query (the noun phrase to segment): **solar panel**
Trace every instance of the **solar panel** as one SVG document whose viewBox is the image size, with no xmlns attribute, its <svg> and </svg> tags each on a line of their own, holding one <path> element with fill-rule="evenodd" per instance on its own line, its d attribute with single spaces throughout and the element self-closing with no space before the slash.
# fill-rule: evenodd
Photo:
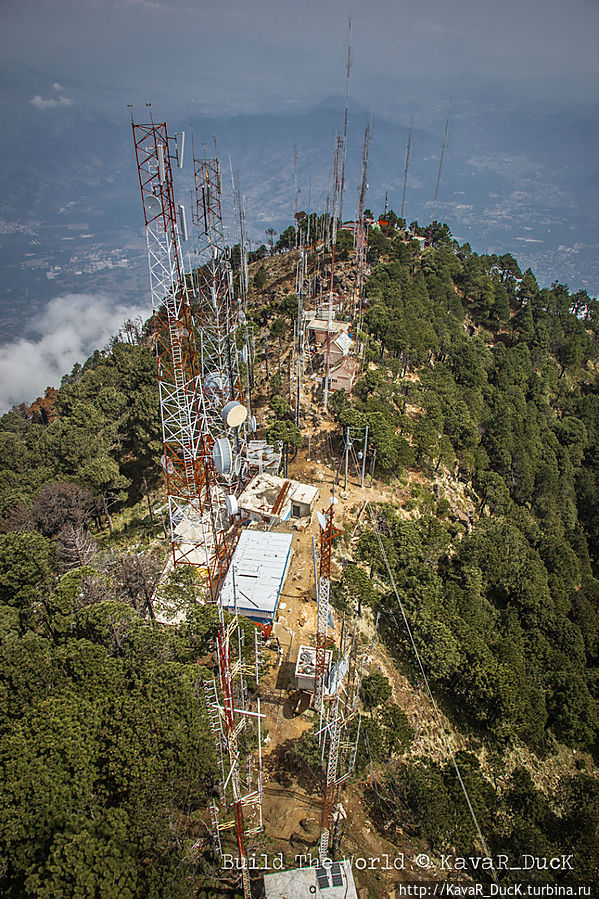
<svg viewBox="0 0 599 899">
<path fill-rule="evenodd" d="M 324 889 L 330 886 L 327 869 L 323 867 L 320 867 L 316 869 L 317 880 L 319 889 Z"/>
<path fill-rule="evenodd" d="M 332 863 L 331 869 L 332 887 L 339 887 L 343 886 L 343 877 L 341 871 L 341 866 L 339 862 Z"/>
</svg>

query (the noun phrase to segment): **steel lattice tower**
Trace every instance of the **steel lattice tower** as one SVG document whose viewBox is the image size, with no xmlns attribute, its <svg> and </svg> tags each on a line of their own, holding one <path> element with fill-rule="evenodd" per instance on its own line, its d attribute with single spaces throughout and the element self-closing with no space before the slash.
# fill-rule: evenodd
<svg viewBox="0 0 599 899">
<path fill-rule="evenodd" d="M 175 206 L 169 137 L 166 124 L 132 124 L 146 232 L 155 333 L 166 481 L 174 562 L 192 564 L 204 575 L 207 599 L 217 603 L 220 586 L 229 566 L 235 540 L 228 528 L 230 515 L 236 510 L 228 498 L 241 484 L 242 465 L 245 443 L 238 435 L 248 413 L 240 401 L 241 391 L 234 337 L 236 326 L 230 270 L 225 258 L 220 211 L 220 187 L 218 183 L 218 216 L 207 219 L 206 241 L 211 247 L 210 261 L 202 275 L 198 339 L 192 307 L 192 276 L 184 273 Z M 229 776 L 224 780 L 224 757 L 220 755 L 222 800 L 226 802 L 226 783 L 230 784 L 234 817 L 244 896 L 251 897 L 243 811 L 244 804 L 261 806 L 261 779 L 259 774 L 258 789 L 242 795 L 238 738 L 251 711 L 236 708 L 235 700 L 244 695 L 241 636 L 236 615 L 227 625 L 219 602 L 218 665 L 222 706 L 219 702 L 215 682 L 206 697 L 211 728 L 217 733 L 228 762 Z M 231 661 L 231 639 L 236 633 L 239 643 L 239 659 Z M 216 805 L 210 809 L 218 838 L 219 817 Z M 210 187 L 205 193 L 206 207 L 210 209 Z"/>
<path fill-rule="evenodd" d="M 199 298 L 197 314 L 200 336 L 200 363 L 206 420 L 205 427 L 227 455 L 218 473 L 218 479 L 225 493 L 238 496 L 247 480 L 247 409 L 243 404 L 243 387 L 240 372 L 240 354 L 245 363 L 249 354 L 247 344 L 240 353 L 237 347 L 237 337 L 242 334 L 241 303 L 234 298 L 232 269 L 224 234 L 221 198 L 221 173 L 218 158 L 197 160 L 194 156 L 194 174 L 196 201 L 193 219 L 198 231 L 199 277 Z M 229 451 L 225 445 L 224 440 L 229 440 Z"/>
<path fill-rule="evenodd" d="M 136 124 L 132 122 L 133 135 L 146 233 L 157 362 L 164 453 L 162 461 L 166 477 L 170 531 L 174 564 L 191 563 L 203 574 L 209 597 L 215 601 L 229 555 L 225 536 L 225 524 L 212 455 L 214 440 L 205 425 L 206 413 L 192 311 L 190 281 L 184 272 L 174 197 L 171 157 L 172 138 L 168 135 L 166 123 Z"/>
</svg>

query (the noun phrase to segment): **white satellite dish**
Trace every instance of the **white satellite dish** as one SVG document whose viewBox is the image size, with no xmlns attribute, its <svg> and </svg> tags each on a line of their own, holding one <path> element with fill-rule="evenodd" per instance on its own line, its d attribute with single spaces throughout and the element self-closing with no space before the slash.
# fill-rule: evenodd
<svg viewBox="0 0 599 899">
<path fill-rule="evenodd" d="M 327 528 L 327 520 L 324 514 L 321 512 L 317 510 L 316 513 L 317 518 L 320 526 L 322 530 L 326 530 Z"/>
<path fill-rule="evenodd" d="M 241 354 L 242 360 L 244 364 L 247 364 L 249 356 L 247 344 L 242 347 Z"/>
<path fill-rule="evenodd" d="M 247 408 L 242 404 L 237 401 L 231 401 L 221 410 L 221 416 L 223 421 L 228 427 L 235 428 L 240 426 L 246 420 L 248 413 Z"/>
<path fill-rule="evenodd" d="M 232 493 L 226 496 L 225 502 L 228 514 L 231 517 L 237 514 L 239 510 L 238 502 L 236 498 Z"/>
<path fill-rule="evenodd" d="M 333 495 L 332 494 L 330 501 L 330 505 L 333 506 L 338 504 L 339 500 Z"/>
<path fill-rule="evenodd" d="M 250 429 L 255 433 L 257 429 L 257 422 L 256 417 L 252 414 L 249 421 Z"/>
<path fill-rule="evenodd" d="M 149 220 L 153 219 L 161 213 L 162 209 L 162 205 L 159 199 L 152 194 L 146 196 L 144 203 L 146 212 L 146 216 Z"/>
<path fill-rule="evenodd" d="M 235 475 L 239 475 L 241 471 L 243 461 L 241 455 L 237 456 L 234 462 L 234 471 Z"/>
<path fill-rule="evenodd" d="M 232 451 L 230 441 L 226 438 L 220 438 L 215 441 L 212 452 L 213 462 L 219 474 L 224 475 L 230 475 L 232 468 Z"/>
</svg>

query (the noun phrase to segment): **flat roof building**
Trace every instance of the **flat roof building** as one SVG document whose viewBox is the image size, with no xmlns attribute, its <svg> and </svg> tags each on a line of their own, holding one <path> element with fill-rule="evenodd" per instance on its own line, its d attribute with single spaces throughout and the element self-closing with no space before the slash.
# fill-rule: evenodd
<svg viewBox="0 0 599 899">
<path fill-rule="evenodd" d="M 244 530 L 241 534 L 220 593 L 220 600 L 225 608 L 232 612 L 237 608 L 238 613 L 264 625 L 273 625 L 281 591 L 288 572 L 292 554 L 293 535 L 251 530 Z"/>
<path fill-rule="evenodd" d="M 319 488 L 265 472 L 253 477 L 237 500 L 242 517 L 247 514 L 253 521 L 263 521 L 269 524 L 273 524 L 293 518 L 301 518 L 310 517 L 319 495 Z"/>
</svg>

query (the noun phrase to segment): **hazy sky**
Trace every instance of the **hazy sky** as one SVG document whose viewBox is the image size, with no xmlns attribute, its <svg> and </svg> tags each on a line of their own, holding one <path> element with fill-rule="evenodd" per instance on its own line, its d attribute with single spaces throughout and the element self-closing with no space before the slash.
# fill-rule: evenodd
<svg viewBox="0 0 599 899">
<path fill-rule="evenodd" d="M 489 194 L 490 216 L 534 214 L 535 192 L 560 195 L 548 174 L 524 196 L 521 181 L 510 181 L 519 160 L 544 174 L 530 132 L 538 129 L 537 142 L 560 144 L 569 137 L 556 163 L 571 182 L 572 204 L 583 205 L 595 167 L 592 128 L 597 109 L 574 109 L 599 100 L 599 0 L 361 0 L 168 0 L 0 0 L 0 135 L 5 177 L 0 229 L 10 235 L 30 219 L 43 227 L 39 234 L 54 234 L 69 193 L 94 184 L 120 176 L 110 164 L 128 137 L 126 105 L 132 103 L 136 120 L 146 120 L 145 102 L 151 101 L 155 118 L 188 123 L 203 114 L 302 112 L 334 94 L 344 95 L 348 18 L 352 18 L 353 64 L 351 74 L 351 111 L 361 106 L 375 113 L 374 161 L 378 150 L 394 154 L 379 138 L 382 120 L 395 120 L 402 129 L 413 113 L 417 127 L 440 139 L 449 99 L 452 103 L 452 154 L 463 161 L 479 141 L 477 162 L 494 185 L 498 171 L 504 179 L 500 193 Z M 107 338 L 131 310 L 121 295 L 73 293 L 57 281 L 55 297 L 37 314 L 19 343 L 0 347 L 0 407 L 35 395 Z M 576 259 L 578 241 L 585 241 L 583 218 L 562 239 Z M 396 153 L 378 188 L 397 182 L 400 163 Z M 123 188 L 112 187 L 124 196 L 134 183 L 120 159 Z M 432 186 L 437 164 L 434 156 L 424 176 Z M 102 219 L 86 202 L 93 231 Z M 470 187 L 460 187 L 464 203 L 472 202 Z M 290 167 L 292 135 L 284 142 Z M 294 204 L 288 171 L 289 210 Z M 263 172 L 261 190 L 272 186 Z M 259 204 L 253 212 L 264 227 Z M 321 139 L 332 148 L 332 132 Z M 41 176 L 46 164 L 54 180 Z M 451 153 L 445 169 L 451 181 Z M 560 212 L 550 215 L 560 225 Z M 494 144 L 505 137 L 503 150 Z M 114 144 L 115 129 L 123 137 Z M 8 315 L 15 299 L 3 311 Z"/>
<path fill-rule="evenodd" d="M 489 92 L 489 96 L 540 97 L 561 102 L 597 98 L 599 5 L 595 0 L 374 0 L 358 4 L 353 0 L 221 0 L 211 3 L 189 0 L 3 0 L 0 15 L 0 48 L 4 62 L 4 98 L 25 85 L 42 113 L 69 102 L 121 106 L 148 100 L 158 103 L 197 102 L 196 111 L 274 110 L 309 103 L 343 89 L 348 15 L 353 23 L 352 95 L 380 112 L 407 101 L 445 101 L 450 93 Z"/>
</svg>

